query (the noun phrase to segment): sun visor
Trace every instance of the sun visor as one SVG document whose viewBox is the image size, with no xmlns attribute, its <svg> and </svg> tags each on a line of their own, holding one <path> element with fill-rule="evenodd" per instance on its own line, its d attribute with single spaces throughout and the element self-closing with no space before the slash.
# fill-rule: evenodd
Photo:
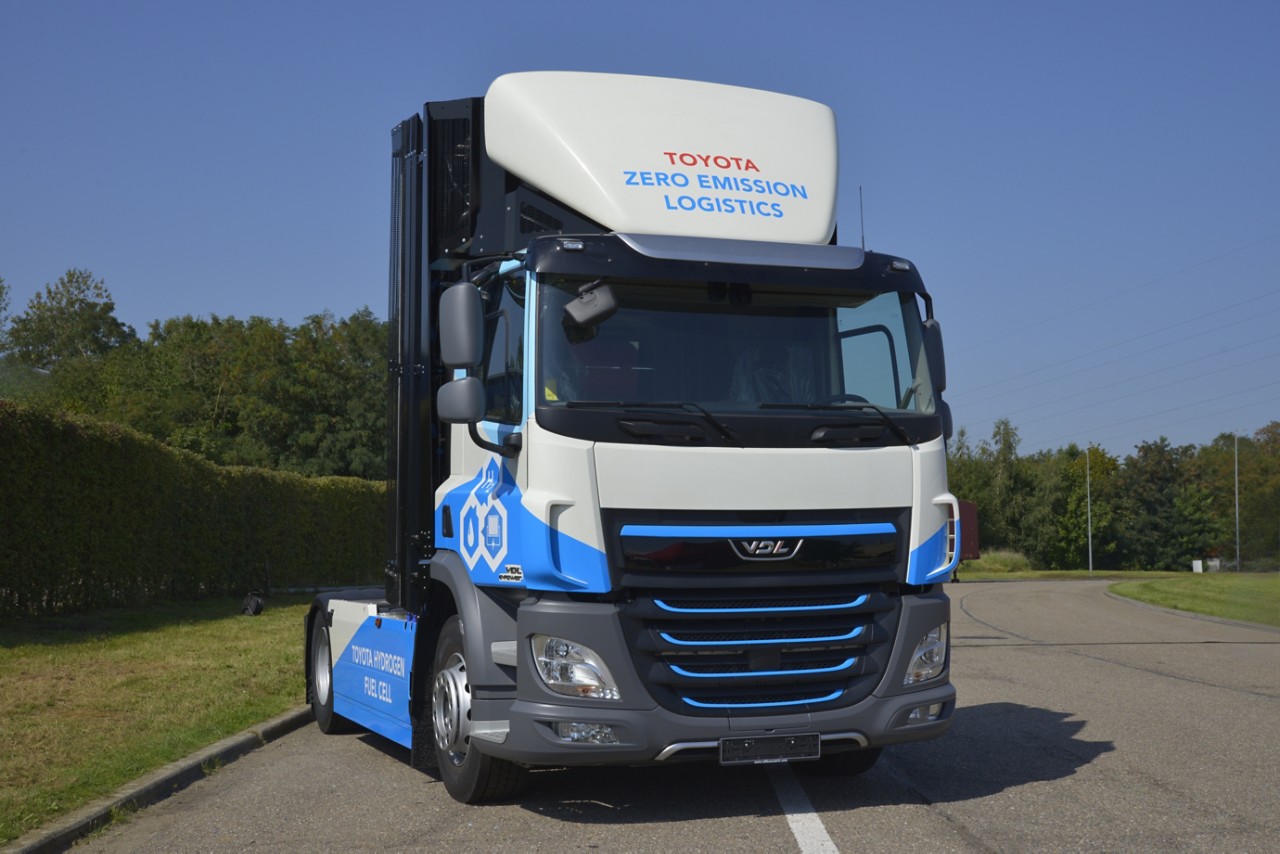
<svg viewBox="0 0 1280 854">
<path fill-rule="evenodd" d="M 485 136 L 489 157 L 515 176 L 606 228 L 619 232 L 801 243 L 828 243 L 834 231 L 838 156 L 834 113 L 823 104 L 787 95 L 727 85 L 640 76 L 569 72 L 529 72 L 504 75 L 493 82 L 485 99 Z"/>
</svg>

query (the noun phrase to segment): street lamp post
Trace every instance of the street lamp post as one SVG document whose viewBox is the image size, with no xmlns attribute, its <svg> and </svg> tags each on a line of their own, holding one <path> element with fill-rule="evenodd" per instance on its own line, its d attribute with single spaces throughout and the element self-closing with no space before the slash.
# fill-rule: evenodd
<svg viewBox="0 0 1280 854">
<path fill-rule="evenodd" d="M 1087 528 L 1088 560 L 1089 576 L 1092 577 L 1093 573 L 1092 526 L 1091 505 L 1091 445 L 1086 448 L 1086 484 L 1087 506 Z"/>
<path fill-rule="evenodd" d="M 1239 493 L 1238 432 L 1234 437 L 1235 441 L 1234 466 L 1235 510 L 1235 534 L 1236 556 L 1235 564 L 1237 573 L 1242 570 L 1240 559 L 1240 526 Z"/>
</svg>

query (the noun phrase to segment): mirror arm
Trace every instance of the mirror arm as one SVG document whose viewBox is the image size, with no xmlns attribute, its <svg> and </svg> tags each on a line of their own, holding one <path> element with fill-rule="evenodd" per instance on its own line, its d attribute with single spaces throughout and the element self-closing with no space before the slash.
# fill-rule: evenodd
<svg viewBox="0 0 1280 854">
<path fill-rule="evenodd" d="M 474 421 L 468 424 L 468 433 L 473 442 L 479 447 L 508 459 L 518 456 L 522 448 L 522 434 L 516 433 L 508 434 L 503 440 L 501 444 L 491 442 L 481 436 Z"/>
</svg>

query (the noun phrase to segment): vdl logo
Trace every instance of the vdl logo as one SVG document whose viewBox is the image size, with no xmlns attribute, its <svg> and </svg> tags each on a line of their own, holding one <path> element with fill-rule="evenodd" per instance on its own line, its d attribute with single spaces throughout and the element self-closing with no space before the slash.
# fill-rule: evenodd
<svg viewBox="0 0 1280 854">
<path fill-rule="evenodd" d="M 730 539 L 730 544 L 736 554 L 744 560 L 786 560 L 795 556 L 803 544 L 803 539 L 790 540 L 776 539 L 758 539 L 754 540 Z"/>
</svg>

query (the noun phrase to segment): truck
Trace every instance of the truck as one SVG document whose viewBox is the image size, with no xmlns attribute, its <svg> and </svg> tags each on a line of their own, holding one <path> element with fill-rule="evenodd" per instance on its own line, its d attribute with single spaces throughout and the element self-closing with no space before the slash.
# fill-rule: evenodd
<svg viewBox="0 0 1280 854">
<path fill-rule="evenodd" d="M 949 677 L 949 600 L 942 587 L 959 559 L 960 512 L 946 481 L 946 443 L 951 433 L 941 332 L 929 295 L 913 262 L 836 242 L 838 149 L 834 111 L 810 99 L 730 85 L 619 74 L 523 71 L 498 77 L 483 97 L 430 102 L 392 130 L 387 562 L 383 587 L 318 594 L 305 619 L 307 697 L 322 732 L 365 729 L 407 748 L 412 765 L 440 778 L 453 798 L 468 804 L 517 797 L 532 768 L 711 761 L 729 765 L 783 763 L 825 774 L 855 774 L 869 769 L 885 746 L 937 737 L 948 729 L 957 698 Z"/>
</svg>

